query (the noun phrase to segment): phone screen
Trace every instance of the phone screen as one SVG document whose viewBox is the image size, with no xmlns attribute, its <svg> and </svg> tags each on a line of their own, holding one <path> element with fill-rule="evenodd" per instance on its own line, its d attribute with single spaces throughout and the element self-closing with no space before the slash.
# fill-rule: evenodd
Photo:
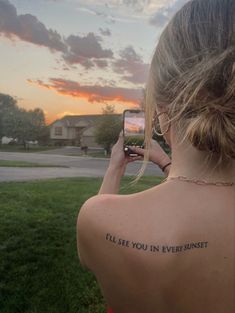
<svg viewBox="0 0 235 313">
<path fill-rule="evenodd" d="M 145 120 L 144 111 L 138 110 L 128 110 L 124 111 L 124 126 L 123 124 L 124 132 L 124 146 L 131 146 L 133 145 L 138 146 L 142 148 L 144 147 L 144 142 L 145 124 Z"/>
</svg>

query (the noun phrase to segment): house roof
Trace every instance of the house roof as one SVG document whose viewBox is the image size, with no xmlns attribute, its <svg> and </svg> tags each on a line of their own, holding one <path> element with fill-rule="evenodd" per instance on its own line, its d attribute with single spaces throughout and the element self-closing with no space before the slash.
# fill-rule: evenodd
<svg viewBox="0 0 235 313">
<path fill-rule="evenodd" d="M 62 122 L 65 127 L 87 127 L 87 126 L 92 124 L 96 121 L 98 121 L 102 116 L 103 118 L 103 114 L 95 114 L 93 115 L 68 115 L 63 117 L 62 119 L 54 121 L 51 125 L 51 126 L 55 123 L 59 121 Z M 116 116 L 120 116 L 123 114 L 112 114 L 112 115 Z"/>
</svg>

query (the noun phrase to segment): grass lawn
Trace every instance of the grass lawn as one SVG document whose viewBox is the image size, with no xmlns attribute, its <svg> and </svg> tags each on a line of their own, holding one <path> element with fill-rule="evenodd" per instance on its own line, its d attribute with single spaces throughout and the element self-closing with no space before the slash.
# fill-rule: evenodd
<svg viewBox="0 0 235 313">
<path fill-rule="evenodd" d="M 79 209 L 85 200 L 97 193 L 101 184 L 102 179 L 86 178 L 61 179 L 18 183 L 0 183 L 0 305 L 0 313 L 105 313 L 105 303 L 93 274 L 80 267 L 76 246 L 76 222 Z M 150 177 L 144 177 L 134 186 L 129 187 L 130 177 L 123 177 L 121 188 L 121 194 L 137 192 L 152 187 L 162 180 L 162 178 Z"/>
<path fill-rule="evenodd" d="M 58 167 L 56 168 L 60 167 L 67 168 L 69 167 L 57 165 L 44 164 L 34 163 L 24 161 L 20 161 L 4 160 L 0 160 L 0 167 Z"/>
</svg>

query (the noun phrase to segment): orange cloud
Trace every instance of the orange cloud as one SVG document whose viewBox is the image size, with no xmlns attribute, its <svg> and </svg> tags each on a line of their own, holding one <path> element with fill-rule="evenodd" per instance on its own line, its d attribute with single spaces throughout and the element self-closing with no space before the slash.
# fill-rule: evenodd
<svg viewBox="0 0 235 313">
<path fill-rule="evenodd" d="M 118 101 L 131 104 L 136 106 L 140 102 L 143 93 L 141 89 L 128 88 L 108 86 L 90 85 L 81 85 L 74 81 L 57 78 L 51 78 L 50 83 L 46 83 L 41 80 L 32 80 L 28 79 L 28 82 L 35 84 L 41 87 L 56 91 L 58 93 L 64 95 L 78 98 L 85 99 L 89 102 Z"/>
</svg>

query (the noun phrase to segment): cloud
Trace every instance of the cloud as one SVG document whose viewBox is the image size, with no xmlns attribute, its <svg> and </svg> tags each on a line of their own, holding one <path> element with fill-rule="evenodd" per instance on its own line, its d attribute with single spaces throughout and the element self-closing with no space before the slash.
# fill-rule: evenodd
<svg viewBox="0 0 235 313">
<path fill-rule="evenodd" d="M 101 34 L 101 35 L 106 36 L 111 36 L 111 32 L 110 29 L 106 28 L 107 29 L 99 28 L 99 30 Z"/>
<path fill-rule="evenodd" d="M 11 38 L 15 36 L 24 41 L 32 43 L 38 45 L 47 47 L 53 51 L 57 51 L 66 52 L 67 48 L 62 39 L 61 35 L 57 32 L 51 29 L 47 29 L 44 24 L 39 21 L 36 17 L 30 14 L 18 15 L 15 7 L 7 0 L 0 0 L 0 33 L 5 35 L 6 37 Z"/>
<path fill-rule="evenodd" d="M 161 8 L 153 15 L 151 17 L 149 20 L 149 23 L 154 26 L 159 27 L 163 27 L 176 12 L 180 9 L 181 9 L 184 4 L 188 2 L 188 0 L 175 0 L 173 4 L 169 6 L 165 6 Z"/>
<path fill-rule="evenodd" d="M 178 10 L 182 8 L 184 4 L 185 5 L 188 1 L 189 3 L 189 0 L 175 0 L 175 1 L 172 6 L 171 5 L 169 9 L 172 13 L 173 14 Z"/>
<path fill-rule="evenodd" d="M 108 49 L 103 49 L 100 43 L 102 41 L 101 37 L 97 36 L 93 33 L 89 33 L 83 37 L 79 36 L 71 35 L 66 39 L 67 47 L 68 45 L 68 50 L 63 56 L 66 61 L 71 64 L 79 63 L 88 69 L 92 67 L 96 64 L 99 67 L 103 67 L 107 66 L 107 61 L 101 59 L 106 59 L 113 58 L 113 54 L 112 50 Z"/>
<path fill-rule="evenodd" d="M 74 5 L 78 4 L 77 10 L 86 13 L 90 15 L 96 15 L 96 16 L 104 19 L 107 24 L 113 24 L 117 22 L 126 23 L 133 23 L 137 19 L 147 19 L 142 14 L 142 9 L 139 9 L 139 0 L 131 4 L 124 0 L 112 1 L 101 1 L 85 0 L 87 1 L 82 0 L 80 1 L 72 0 Z M 140 1 L 142 6 L 146 0 Z M 138 11 L 138 16 L 134 14 Z"/>
<path fill-rule="evenodd" d="M 114 71 L 119 74 L 122 74 L 122 79 L 129 81 L 133 83 L 137 83 L 142 84 L 146 82 L 149 68 L 149 64 L 144 63 L 141 56 L 138 54 L 136 52 L 132 46 L 128 46 L 124 49 L 119 52 L 120 58 L 114 61 L 112 65 Z"/>
<path fill-rule="evenodd" d="M 96 59 L 95 61 L 94 59 L 94 63 L 98 66 L 96 67 L 103 68 L 107 67 L 108 63 L 106 60 L 102 60 Z"/>
<path fill-rule="evenodd" d="M 119 12 L 121 14 L 123 13 L 125 16 L 126 11 L 138 12 L 147 15 L 154 13 L 159 8 L 165 5 L 169 5 L 169 2 L 173 2 L 175 0 L 108 0 L 110 1 L 104 0 L 72 0 L 77 3 L 82 3 L 87 6 L 93 6 L 101 8 L 102 7 L 108 9 L 112 11 L 114 10 Z"/>
<path fill-rule="evenodd" d="M 106 59 L 112 58 L 113 54 L 112 50 L 103 48 L 101 44 L 102 38 L 93 33 L 89 33 L 85 36 L 71 35 L 64 39 L 57 31 L 49 29 L 34 16 L 30 14 L 18 15 L 15 7 L 7 0 L 0 0 L 0 33 L 11 39 L 16 37 L 23 41 L 29 42 L 37 45 L 46 47 L 53 51 L 61 52 L 64 60 L 69 64 L 79 64 L 88 69 L 96 66 L 102 68 L 106 67 L 107 63 Z M 103 30 L 107 36 L 108 33 L 108 29 Z"/>
<path fill-rule="evenodd" d="M 36 81 L 28 79 L 28 83 L 32 83 L 47 89 L 54 90 L 58 93 L 64 95 L 82 99 L 86 99 L 89 102 L 119 101 L 136 105 L 140 100 L 142 96 L 142 89 L 126 88 L 110 86 L 90 85 L 81 85 L 74 81 L 58 78 L 51 78 L 47 84 L 41 80 L 36 80 Z"/>
<path fill-rule="evenodd" d="M 128 7 L 133 9 L 134 11 L 139 12 L 143 12 L 146 7 L 150 1 L 142 0 L 122 0 L 122 4 Z"/>
<path fill-rule="evenodd" d="M 168 22 L 169 18 L 170 17 L 166 16 L 163 12 L 157 12 L 150 18 L 149 22 L 150 24 L 157 27 L 161 27 L 165 25 Z"/>
<path fill-rule="evenodd" d="M 95 16 L 96 14 L 97 16 L 96 12 L 88 8 L 84 7 L 78 7 L 77 10 L 81 12 L 87 13 L 87 14 Z"/>
</svg>

